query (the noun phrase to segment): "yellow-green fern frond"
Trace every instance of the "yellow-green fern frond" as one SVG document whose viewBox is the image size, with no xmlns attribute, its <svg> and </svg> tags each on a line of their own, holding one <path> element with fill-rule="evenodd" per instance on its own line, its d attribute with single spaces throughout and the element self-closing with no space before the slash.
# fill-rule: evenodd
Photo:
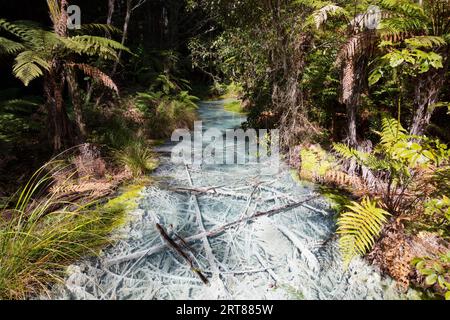
<svg viewBox="0 0 450 320">
<path fill-rule="evenodd" d="M 8 54 L 8 55 L 17 53 L 25 49 L 25 47 L 20 43 L 10 40 L 6 38 L 0 37 L 0 54 Z"/>
<path fill-rule="evenodd" d="M 23 51 L 16 57 L 14 66 L 13 67 L 13 72 L 16 77 L 23 82 L 26 87 L 33 80 L 43 75 L 45 70 L 49 71 L 50 67 L 48 62 L 41 57 L 37 52 L 33 51 Z"/>
<path fill-rule="evenodd" d="M 59 22 L 61 15 L 61 9 L 59 3 L 59 1 L 55 0 L 47 0 L 47 3 L 49 10 L 50 17 L 54 25 L 57 25 Z"/>
<path fill-rule="evenodd" d="M 407 39 L 405 39 L 405 43 L 406 43 L 416 48 L 430 48 L 443 46 L 447 44 L 446 40 L 442 37 L 436 36 L 417 36 Z"/>
<path fill-rule="evenodd" d="M 422 6 L 409 0 L 380 0 L 380 6 L 385 9 L 389 10 L 402 16 L 421 18 L 426 18 L 426 15 Z"/>
<path fill-rule="evenodd" d="M 106 60 L 117 60 L 117 50 L 129 51 L 129 49 L 122 45 L 118 42 L 107 38 L 95 36 L 83 35 L 85 36 L 76 36 L 67 38 L 62 40 L 65 44 L 67 48 L 79 54 L 84 54 L 90 56 L 98 56 Z"/>
<path fill-rule="evenodd" d="M 380 234 L 384 224 L 387 222 L 387 218 L 390 214 L 384 210 L 378 207 L 376 202 L 366 198 L 361 201 L 361 204 L 354 202 L 346 207 L 350 210 L 341 214 L 341 215 L 337 222 L 338 228 L 337 232 L 341 235 L 339 243 L 344 265 L 348 266 L 351 261 L 354 257 L 364 255 L 371 250 L 377 238 Z"/>
<path fill-rule="evenodd" d="M 80 29 L 75 32 L 78 32 L 82 34 L 90 34 L 96 32 L 100 32 L 114 34 L 121 34 L 122 30 L 111 25 L 105 24 L 93 23 L 90 23 L 86 24 L 82 24 L 81 29 Z"/>
<path fill-rule="evenodd" d="M 407 141 L 408 137 L 407 131 L 403 127 L 396 119 L 390 118 L 384 118 L 382 121 L 382 129 L 381 133 L 377 133 L 382 137 L 380 142 L 384 148 L 389 149 L 393 147 L 397 142 L 402 141 Z"/>
</svg>

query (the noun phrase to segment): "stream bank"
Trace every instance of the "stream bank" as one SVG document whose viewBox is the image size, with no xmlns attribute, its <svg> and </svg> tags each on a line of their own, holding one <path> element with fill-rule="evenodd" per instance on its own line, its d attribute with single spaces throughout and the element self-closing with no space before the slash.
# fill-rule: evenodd
<svg viewBox="0 0 450 320">
<path fill-rule="evenodd" d="M 161 165 L 153 175 L 155 184 L 146 188 L 129 224 L 120 231 L 121 239 L 103 252 L 100 258 L 81 262 L 71 267 L 65 286 L 58 291 L 57 296 L 63 299 L 334 299 L 388 299 L 407 298 L 397 293 L 395 281 L 384 279 L 362 259 L 355 259 L 347 270 L 343 270 L 338 246 L 334 236 L 335 228 L 334 211 L 315 187 L 294 180 L 287 165 L 282 164 L 279 170 L 268 172 L 269 162 L 256 165 L 205 165 L 198 167 L 173 164 L 170 160 L 171 142 L 156 149 L 162 154 Z M 199 113 L 204 129 L 217 128 L 222 130 L 239 126 L 246 119 L 241 115 L 225 111 L 223 107 L 224 101 L 200 102 Z M 184 249 L 200 271 L 208 278 L 209 283 L 206 287 L 176 251 L 170 250 L 155 225 L 160 224 L 173 239 L 185 239 Z M 247 221 L 219 233 L 212 232 L 241 219 Z M 256 215 L 262 215 L 257 219 L 251 219 Z"/>
</svg>

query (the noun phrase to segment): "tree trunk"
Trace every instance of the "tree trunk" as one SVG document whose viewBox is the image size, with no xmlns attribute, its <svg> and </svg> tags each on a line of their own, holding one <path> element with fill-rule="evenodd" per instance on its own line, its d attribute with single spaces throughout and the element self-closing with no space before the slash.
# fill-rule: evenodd
<svg viewBox="0 0 450 320">
<path fill-rule="evenodd" d="M 268 27 L 275 31 L 276 35 L 271 50 L 268 52 L 271 72 L 270 77 L 272 81 L 272 94 L 271 98 L 274 111 L 279 121 L 278 125 L 280 129 L 280 142 L 283 147 L 288 147 L 294 145 L 302 138 L 314 130 L 314 126 L 308 121 L 304 107 L 303 100 L 303 93 L 299 84 L 303 76 L 306 63 L 306 55 L 313 42 L 313 37 L 310 32 L 292 33 L 289 28 L 296 29 L 290 25 L 295 25 L 296 21 L 295 17 L 284 15 L 285 4 L 280 1 L 265 1 L 266 9 L 272 13 L 272 18 Z M 287 19 L 293 23 L 287 23 Z"/>
<path fill-rule="evenodd" d="M 432 105 L 439 101 L 439 94 L 444 84 L 447 67 L 447 62 L 443 69 L 431 69 L 421 77 L 415 81 L 414 96 L 414 114 L 410 130 L 410 135 L 422 135 L 430 122 L 433 111 Z"/>
<path fill-rule="evenodd" d="M 350 146 L 356 147 L 358 143 L 357 138 L 357 129 L 356 125 L 357 121 L 357 105 L 355 104 L 347 104 L 346 106 L 347 118 L 347 139 Z"/>
<path fill-rule="evenodd" d="M 80 94 L 75 72 L 71 69 L 66 69 L 67 77 L 66 75 L 68 86 L 69 92 L 71 99 L 74 111 L 75 123 L 77 131 L 78 140 L 77 144 L 83 143 L 86 136 L 86 129 L 85 124 L 83 118 L 83 112 L 82 108 L 83 102 Z"/>
<path fill-rule="evenodd" d="M 358 107 L 360 103 L 362 93 L 367 85 L 367 58 L 364 56 L 360 56 L 349 60 L 344 66 L 341 73 L 341 91 L 340 102 L 346 105 L 347 121 L 347 141 L 351 147 L 357 147 L 358 142 L 357 131 L 357 121 Z"/>
<path fill-rule="evenodd" d="M 51 73 L 46 75 L 44 82 L 44 90 L 46 98 L 46 104 L 48 113 L 49 135 L 49 139 L 53 146 L 54 152 L 59 151 L 73 144 L 73 134 L 63 99 L 64 80 L 57 81 L 55 76 Z"/>
<path fill-rule="evenodd" d="M 68 117 L 66 108 L 65 108 L 63 95 L 65 84 L 65 77 L 62 63 L 58 57 L 54 56 L 51 62 L 51 70 L 44 75 L 44 91 L 46 99 L 46 103 L 48 112 L 49 134 L 49 139 L 53 146 L 54 152 L 59 151 L 73 144 L 73 132 L 70 121 Z M 61 13 L 60 17 L 54 17 L 53 26 L 56 34 L 61 37 L 67 37 L 67 7 L 68 5 L 67 0 L 60 0 L 60 7 Z"/>
<path fill-rule="evenodd" d="M 123 45 L 125 45 L 127 39 L 129 26 L 132 10 L 132 0 L 127 0 L 126 13 L 123 27 L 121 43 Z M 120 62 L 122 51 L 119 51 L 117 59 L 114 63 L 112 74 L 113 75 L 116 73 L 119 62 Z"/>
<path fill-rule="evenodd" d="M 107 25 L 111 25 L 112 24 L 112 20 L 115 8 L 115 1 L 117 0 L 108 0 L 108 11 L 107 22 L 106 20 Z"/>
</svg>

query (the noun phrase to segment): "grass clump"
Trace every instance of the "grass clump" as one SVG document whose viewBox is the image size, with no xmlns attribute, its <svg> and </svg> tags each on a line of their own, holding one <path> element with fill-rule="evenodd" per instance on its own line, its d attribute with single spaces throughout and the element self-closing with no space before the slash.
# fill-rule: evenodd
<svg viewBox="0 0 450 320">
<path fill-rule="evenodd" d="M 51 194 L 42 198 L 41 194 L 52 184 L 51 173 L 45 174 L 50 165 L 44 165 L 30 180 L 27 185 L 17 193 L 15 204 L 0 211 L 0 299 L 24 299 L 42 293 L 48 293 L 52 284 L 63 281 L 67 266 L 84 257 L 97 255 L 103 247 L 111 242 L 111 232 L 124 223 L 127 206 L 117 202 L 107 205 L 102 205 L 97 202 L 81 204 L 70 203 Z M 59 169 L 52 168 L 51 172 Z"/>
<path fill-rule="evenodd" d="M 152 151 L 141 142 L 131 142 L 126 146 L 121 149 L 114 152 L 114 156 L 118 163 L 124 166 L 130 170 L 134 177 L 138 177 L 149 173 L 158 167 L 158 162 L 155 156 Z"/>
</svg>

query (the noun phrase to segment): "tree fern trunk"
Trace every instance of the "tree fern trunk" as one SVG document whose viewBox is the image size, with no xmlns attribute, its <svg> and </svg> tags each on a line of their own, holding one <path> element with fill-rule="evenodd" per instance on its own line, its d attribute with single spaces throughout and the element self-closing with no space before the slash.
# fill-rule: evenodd
<svg viewBox="0 0 450 320">
<path fill-rule="evenodd" d="M 422 135 L 430 122 L 433 111 L 432 105 L 439 101 L 439 94 L 444 84 L 447 66 L 441 69 L 432 69 L 426 73 L 423 77 L 417 79 L 414 90 L 414 114 L 410 129 L 410 133 L 413 135 Z"/>
<path fill-rule="evenodd" d="M 358 108 L 360 104 L 361 96 L 367 85 L 367 62 L 368 58 L 364 55 L 360 57 L 354 57 L 348 61 L 348 62 L 343 68 L 341 72 L 341 91 L 340 102 L 346 105 L 347 121 L 347 139 L 350 146 L 357 147 L 358 142 L 357 127 L 357 120 Z"/>
<path fill-rule="evenodd" d="M 67 69 L 67 79 L 69 91 L 71 99 L 73 105 L 75 122 L 78 138 L 78 143 L 83 143 L 86 136 L 86 129 L 85 124 L 83 118 L 83 112 L 82 107 L 83 103 L 82 99 L 80 95 L 79 88 L 76 80 L 76 76 L 73 70 Z"/>
<path fill-rule="evenodd" d="M 47 75 L 44 81 L 44 90 L 46 98 L 46 102 L 48 113 L 49 135 L 49 139 L 51 142 L 55 152 L 59 151 L 73 144 L 73 133 L 64 103 L 63 96 L 63 81 L 58 82 L 53 75 Z"/>
</svg>

